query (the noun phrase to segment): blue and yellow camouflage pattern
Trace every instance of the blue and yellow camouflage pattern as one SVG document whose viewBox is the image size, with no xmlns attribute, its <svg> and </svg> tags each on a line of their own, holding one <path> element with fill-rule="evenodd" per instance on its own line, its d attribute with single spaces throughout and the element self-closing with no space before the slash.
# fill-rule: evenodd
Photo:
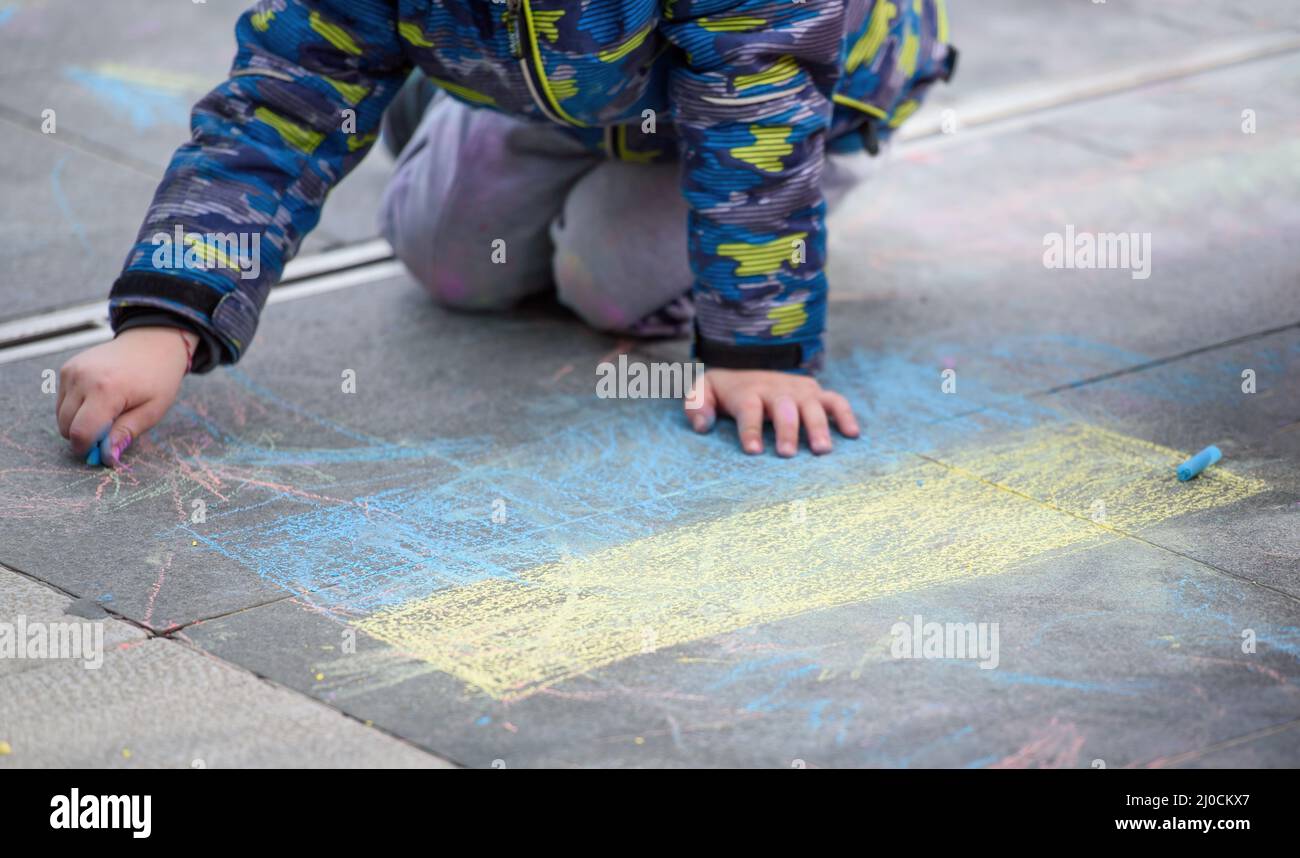
<svg viewBox="0 0 1300 858">
<path fill-rule="evenodd" d="M 681 160 L 697 314 L 697 354 L 711 364 L 812 371 L 822 363 L 827 294 L 825 209 L 820 184 L 824 154 L 861 146 L 863 138 L 881 139 L 915 110 L 928 85 L 951 74 L 953 60 L 943 0 L 263 0 L 241 16 L 236 27 L 238 50 L 229 77 L 193 108 L 192 139 L 175 152 L 110 300 L 115 321 L 142 308 L 179 315 L 220 344 L 212 363 L 237 361 L 249 346 L 269 291 L 319 216 L 329 190 L 363 159 L 377 138 L 383 111 L 415 67 L 457 100 L 524 118 L 558 123 L 596 152 L 633 161 Z M 255 275 L 223 260 L 222 237 L 258 235 L 261 259 Z M 180 268 L 158 250 L 161 236 L 178 235 L 193 247 Z"/>
</svg>

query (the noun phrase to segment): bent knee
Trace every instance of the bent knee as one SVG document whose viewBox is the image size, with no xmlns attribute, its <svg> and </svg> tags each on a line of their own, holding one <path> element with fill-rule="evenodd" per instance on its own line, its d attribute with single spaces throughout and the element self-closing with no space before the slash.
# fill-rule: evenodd
<svg viewBox="0 0 1300 858">
<path fill-rule="evenodd" d="M 471 311 L 495 311 L 508 309 L 531 289 L 506 265 L 476 264 L 467 255 L 467 249 L 460 237 L 437 230 L 429 218 L 403 211 L 399 192 L 386 194 L 380 217 L 381 232 L 413 280 L 439 305 L 448 309 Z"/>
<path fill-rule="evenodd" d="M 637 320 L 631 317 L 624 302 L 619 301 L 617 295 L 600 288 L 590 257 L 565 247 L 559 247 L 556 251 L 553 263 L 553 270 L 557 299 L 587 325 L 595 330 L 613 333 L 622 330 Z"/>
</svg>

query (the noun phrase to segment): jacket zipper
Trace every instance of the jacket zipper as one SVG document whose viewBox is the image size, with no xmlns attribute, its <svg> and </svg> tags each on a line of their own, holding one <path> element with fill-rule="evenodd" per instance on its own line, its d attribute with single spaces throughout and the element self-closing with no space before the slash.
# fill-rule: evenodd
<svg viewBox="0 0 1300 858">
<path fill-rule="evenodd" d="M 529 28 L 529 11 L 526 7 L 527 0 L 507 0 L 504 19 L 509 39 L 510 49 L 513 57 L 518 60 L 532 101 L 548 119 L 561 125 L 582 126 L 583 124 L 563 117 L 558 104 L 553 104 L 544 96 L 538 83 L 539 79 L 544 79 L 544 72 L 541 68 L 540 57 L 533 54 L 532 59 L 537 63 L 536 76 L 530 60 L 532 37 Z"/>
</svg>

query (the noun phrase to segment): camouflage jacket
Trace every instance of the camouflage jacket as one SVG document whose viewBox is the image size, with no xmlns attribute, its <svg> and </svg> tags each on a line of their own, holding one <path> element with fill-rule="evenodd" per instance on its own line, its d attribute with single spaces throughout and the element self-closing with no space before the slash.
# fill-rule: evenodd
<svg viewBox="0 0 1300 858">
<path fill-rule="evenodd" d="M 606 156 L 643 161 L 680 158 L 697 313 L 696 357 L 712 365 L 810 370 L 820 365 L 827 294 L 825 275 L 826 235 L 820 180 L 824 152 L 883 137 L 914 110 L 927 85 L 952 71 L 943 0 L 265 0 L 260 0 L 237 23 L 238 52 L 228 78 L 193 108 L 191 140 L 176 151 L 109 300 L 115 326 L 132 313 L 165 311 L 182 317 L 218 346 L 196 370 L 238 360 L 252 339 L 267 294 L 307 233 L 314 227 L 328 192 L 374 145 L 384 109 L 416 66 L 454 97 L 474 105 L 561 125 Z M 240 264 L 251 244 L 257 264 Z"/>
</svg>

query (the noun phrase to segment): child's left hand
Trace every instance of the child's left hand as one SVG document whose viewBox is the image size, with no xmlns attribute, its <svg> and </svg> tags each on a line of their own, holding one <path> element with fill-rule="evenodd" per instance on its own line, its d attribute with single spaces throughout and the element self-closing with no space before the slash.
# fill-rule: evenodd
<svg viewBox="0 0 1300 858">
<path fill-rule="evenodd" d="M 860 430 L 849 403 L 843 396 L 825 389 L 812 377 L 776 371 L 708 369 L 698 382 L 698 388 L 686 400 L 686 416 L 697 432 L 706 433 L 711 429 L 719 412 L 733 417 L 737 424 L 740 443 L 745 453 L 760 454 L 763 450 L 763 426 L 766 419 L 774 424 L 777 454 L 785 457 L 794 456 L 798 449 L 801 422 L 807 436 L 809 448 L 816 454 L 829 453 L 832 448 L 828 414 L 834 421 L 840 433 L 847 437 L 856 438 Z"/>
</svg>

